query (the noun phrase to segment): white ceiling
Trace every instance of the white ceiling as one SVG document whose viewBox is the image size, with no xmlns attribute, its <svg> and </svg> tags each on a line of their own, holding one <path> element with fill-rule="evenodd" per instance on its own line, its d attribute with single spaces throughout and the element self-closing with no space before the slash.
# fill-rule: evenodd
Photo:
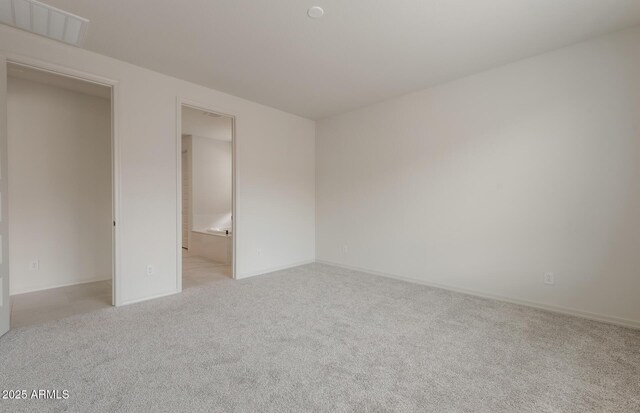
<svg viewBox="0 0 640 413">
<path fill-rule="evenodd" d="M 325 117 L 564 46 L 601 34 L 640 24 L 640 0 L 296 0 L 108 0 L 44 0 L 49 4 L 91 20 L 85 47 L 93 51 L 314 119 Z M 316 5 L 325 8 L 325 17 L 315 20 L 306 17 L 307 8 Z"/>
</svg>

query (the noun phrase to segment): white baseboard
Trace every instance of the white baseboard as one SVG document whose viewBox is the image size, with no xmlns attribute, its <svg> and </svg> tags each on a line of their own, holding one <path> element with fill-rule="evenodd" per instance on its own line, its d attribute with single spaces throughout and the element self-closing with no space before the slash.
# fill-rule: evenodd
<svg viewBox="0 0 640 413">
<path fill-rule="evenodd" d="M 374 275 L 403 281 L 456 292 L 500 301 L 544 310 L 587 319 L 621 326 L 640 330 L 640 321 L 633 320 L 593 313 L 565 307 L 546 304 L 522 299 L 503 296 L 485 292 L 465 289 L 453 286 L 425 281 L 419 279 L 381 272 L 365 268 L 346 265 L 324 260 L 316 260 L 317 263 L 329 265 L 345 269 L 362 272 Z"/>
<path fill-rule="evenodd" d="M 135 299 L 130 300 L 126 300 L 122 302 L 117 304 L 117 307 L 119 307 L 132 304 L 139 303 L 165 297 L 179 293 L 176 291 L 169 291 L 171 292 L 167 292 L 153 295 Z"/>
<path fill-rule="evenodd" d="M 278 271 L 309 264 L 317 262 L 314 258 L 309 260 L 305 260 L 290 264 L 284 266 L 274 267 L 246 274 L 237 274 L 236 279 L 243 279 Z"/>
<path fill-rule="evenodd" d="M 20 289 L 16 291 L 11 291 L 10 294 L 11 296 L 40 291 L 70 286 L 90 283 L 95 282 L 106 281 L 110 281 L 111 277 L 106 278 L 102 277 L 100 278 L 90 279 L 77 281 L 66 283 L 43 286 L 33 287 L 29 287 L 24 289 Z"/>
</svg>

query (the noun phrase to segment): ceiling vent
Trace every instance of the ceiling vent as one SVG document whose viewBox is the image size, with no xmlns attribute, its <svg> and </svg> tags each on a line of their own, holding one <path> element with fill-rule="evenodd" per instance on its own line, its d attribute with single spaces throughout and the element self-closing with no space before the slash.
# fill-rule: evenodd
<svg viewBox="0 0 640 413">
<path fill-rule="evenodd" d="M 89 20 L 55 8 L 34 0 L 0 0 L 0 22 L 9 25 L 76 46 L 81 46 L 86 35 L 88 27 Z"/>
</svg>

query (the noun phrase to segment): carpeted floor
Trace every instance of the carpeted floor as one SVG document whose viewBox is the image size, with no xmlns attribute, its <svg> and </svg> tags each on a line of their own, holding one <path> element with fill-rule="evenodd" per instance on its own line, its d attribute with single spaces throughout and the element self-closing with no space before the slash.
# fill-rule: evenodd
<svg viewBox="0 0 640 413">
<path fill-rule="evenodd" d="M 221 411 L 288 412 L 322 411 L 568 412 L 640 412 L 640 332 L 623 328 L 317 264 L 313 264 L 240 281 L 221 276 L 214 282 L 193 286 L 180 295 L 120 308 L 111 308 L 34 327 L 19 328 L 0 339 L 0 389 L 68 389 L 71 397 L 58 401 L 0 401 L 0 411 L 117 411 L 136 412 Z M 194 265 L 189 271 L 206 273 L 206 265 Z"/>
</svg>

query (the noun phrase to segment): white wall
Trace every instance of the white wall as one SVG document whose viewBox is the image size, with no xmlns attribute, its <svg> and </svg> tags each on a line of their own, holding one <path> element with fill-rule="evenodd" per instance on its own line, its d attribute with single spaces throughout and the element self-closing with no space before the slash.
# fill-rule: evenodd
<svg viewBox="0 0 640 413">
<path fill-rule="evenodd" d="M 315 122 L 210 89 L 12 28 L 0 24 L 0 55 L 18 55 L 119 81 L 115 113 L 120 144 L 120 217 L 117 229 L 120 237 L 120 281 L 116 286 L 121 304 L 173 293 L 176 289 L 177 255 L 180 236 L 178 232 L 177 162 L 179 154 L 176 140 L 177 98 L 184 98 L 237 116 L 237 262 L 236 273 L 240 278 L 312 260 L 315 252 L 314 151 Z M 146 264 L 152 264 L 156 272 L 151 277 L 145 274 Z"/>
<path fill-rule="evenodd" d="M 8 169 L 9 185 L 11 294 L 20 293 L 83 282 L 110 279 L 112 263 L 111 244 L 112 240 L 111 161 L 111 105 L 109 100 L 21 79 L 8 78 L 8 138 L 9 160 Z M 38 271 L 29 269 L 29 262 L 39 260 Z"/>
<path fill-rule="evenodd" d="M 317 136 L 317 259 L 440 285 L 584 313 L 617 322 L 640 325 L 640 34 L 638 28 L 576 45 L 318 122 Z M 553 271 L 557 282 L 553 287 L 543 284 L 543 273 Z"/>
<path fill-rule="evenodd" d="M 223 228 L 231 228 L 232 202 L 232 143 L 198 136 L 192 136 L 192 213 L 193 229 L 203 231 L 210 227 Z"/>
</svg>

